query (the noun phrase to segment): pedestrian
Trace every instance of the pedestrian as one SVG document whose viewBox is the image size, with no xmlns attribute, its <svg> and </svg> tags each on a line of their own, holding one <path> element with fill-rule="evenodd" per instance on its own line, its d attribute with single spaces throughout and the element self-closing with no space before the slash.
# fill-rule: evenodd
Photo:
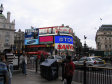
<svg viewBox="0 0 112 84">
<path fill-rule="evenodd" d="M 6 64 L 5 55 L 2 53 L 0 54 L 0 75 L 4 75 L 5 76 L 5 79 L 1 77 L 0 77 L 0 84 L 12 84 L 10 83 L 11 81 L 9 80 L 9 72 L 8 72 L 7 63 Z M 4 81 L 6 82 L 4 83 Z M 9 82 L 10 81 L 10 82 Z"/>
<path fill-rule="evenodd" d="M 71 59 L 71 56 L 67 56 L 66 58 L 66 62 L 64 66 L 65 66 L 64 75 L 65 80 L 66 79 L 67 84 L 71 84 L 74 72 L 75 68 L 75 66 Z"/>
<path fill-rule="evenodd" d="M 40 61 L 41 64 L 44 60 L 45 62 L 45 58 L 43 54 L 41 54 Z"/>
<path fill-rule="evenodd" d="M 23 74 L 27 75 L 26 69 L 27 61 L 27 57 L 25 52 L 22 53 L 24 54 L 20 56 L 20 60 L 22 71 Z"/>
<path fill-rule="evenodd" d="M 64 80 L 65 76 L 64 75 L 65 67 L 66 59 L 63 59 L 61 64 L 62 68 L 62 82 Z"/>
</svg>

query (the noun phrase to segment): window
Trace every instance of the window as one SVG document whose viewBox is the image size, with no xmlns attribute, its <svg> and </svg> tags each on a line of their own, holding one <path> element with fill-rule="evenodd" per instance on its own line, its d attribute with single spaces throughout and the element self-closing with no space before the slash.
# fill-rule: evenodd
<svg viewBox="0 0 112 84">
<path fill-rule="evenodd" d="M 111 48 L 111 45 L 109 45 L 109 48 Z"/>
<path fill-rule="evenodd" d="M 105 45 L 105 49 L 107 49 L 107 45 Z"/>
<path fill-rule="evenodd" d="M 9 29 L 11 29 L 11 25 L 10 24 Z"/>
<path fill-rule="evenodd" d="M 6 27 L 4 23 L 3 26 L 4 29 Z"/>
<path fill-rule="evenodd" d="M 87 61 L 91 61 L 91 59 L 89 58 L 87 58 Z"/>
</svg>

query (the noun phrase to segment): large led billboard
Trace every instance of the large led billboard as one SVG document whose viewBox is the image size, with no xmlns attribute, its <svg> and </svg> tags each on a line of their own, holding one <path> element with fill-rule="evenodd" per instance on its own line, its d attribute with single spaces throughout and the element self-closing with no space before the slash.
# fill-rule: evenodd
<svg viewBox="0 0 112 84">
<path fill-rule="evenodd" d="M 71 35 L 73 32 L 72 28 L 64 27 L 57 27 L 59 28 L 55 31 L 57 31 L 61 34 L 59 35 Z"/>
<path fill-rule="evenodd" d="M 30 39 L 25 39 L 25 45 L 32 45 L 39 44 L 38 39 L 34 39 L 28 40 Z"/>
<path fill-rule="evenodd" d="M 61 43 L 55 43 L 55 49 L 62 51 L 67 51 L 65 50 L 69 51 L 73 51 L 73 44 Z"/>
<path fill-rule="evenodd" d="M 62 51 L 60 50 L 66 50 L 73 51 L 73 37 L 71 36 L 55 36 L 55 49 Z"/>
<path fill-rule="evenodd" d="M 44 44 L 53 43 L 53 36 L 41 36 L 43 37 L 39 37 L 39 42 L 40 44 Z"/>
<path fill-rule="evenodd" d="M 59 35 L 57 34 L 63 35 L 67 35 L 71 36 L 73 32 L 72 28 L 71 28 L 64 26 L 55 26 L 53 27 L 49 27 L 39 28 L 39 36 L 43 36 L 52 35 Z"/>
<path fill-rule="evenodd" d="M 27 45 L 32 45 L 39 44 L 39 29 L 35 28 L 37 29 L 25 29 L 25 40 L 24 44 Z"/>
<path fill-rule="evenodd" d="M 39 29 L 25 29 L 25 39 L 38 39 L 39 35 Z"/>
<path fill-rule="evenodd" d="M 55 43 L 64 43 L 73 44 L 73 37 L 71 36 L 55 36 Z"/>
</svg>

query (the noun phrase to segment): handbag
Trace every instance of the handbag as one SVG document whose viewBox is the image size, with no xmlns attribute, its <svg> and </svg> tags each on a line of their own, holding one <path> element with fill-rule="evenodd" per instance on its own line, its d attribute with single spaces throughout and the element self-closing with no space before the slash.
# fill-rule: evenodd
<svg viewBox="0 0 112 84">
<path fill-rule="evenodd" d="M 65 78 L 63 81 L 63 84 L 67 84 L 67 82 Z"/>
</svg>

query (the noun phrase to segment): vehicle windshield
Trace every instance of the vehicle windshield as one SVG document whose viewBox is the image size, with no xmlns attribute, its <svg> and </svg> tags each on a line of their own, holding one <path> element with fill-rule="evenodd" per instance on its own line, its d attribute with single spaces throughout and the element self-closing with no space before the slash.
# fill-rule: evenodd
<svg viewBox="0 0 112 84">
<path fill-rule="evenodd" d="M 102 59 L 98 58 L 91 58 L 95 61 L 102 61 Z"/>
</svg>

